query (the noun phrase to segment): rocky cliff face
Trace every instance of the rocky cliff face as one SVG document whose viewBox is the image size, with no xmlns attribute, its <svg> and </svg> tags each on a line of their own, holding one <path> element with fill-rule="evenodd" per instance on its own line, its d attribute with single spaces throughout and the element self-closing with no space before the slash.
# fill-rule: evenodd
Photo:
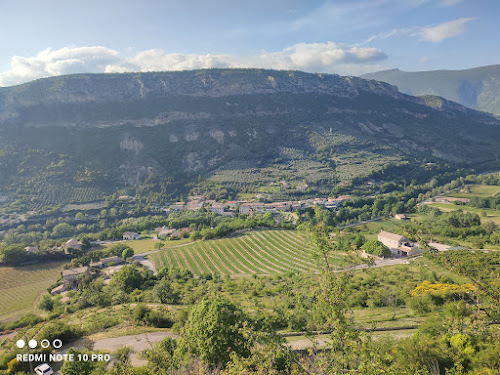
<svg viewBox="0 0 500 375">
<path fill-rule="evenodd" d="M 279 93 L 329 95 L 341 98 L 355 98 L 362 92 L 389 96 L 403 100 L 419 102 L 417 99 L 400 94 L 395 86 L 380 82 L 366 80 L 355 77 L 344 77 L 336 75 L 264 70 L 214 70 L 175 72 L 75 75 L 42 79 L 14 87 L 0 88 L 0 120 L 4 122 L 23 122 L 21 111 L 38 107 L 58 105 L 72 105 L 137 102 L 182 97 L 204 97 L 215 98 L 248 95 L 270 95 Z M 172 113 L 174 117 L 180 115 Z"/>
</svg>

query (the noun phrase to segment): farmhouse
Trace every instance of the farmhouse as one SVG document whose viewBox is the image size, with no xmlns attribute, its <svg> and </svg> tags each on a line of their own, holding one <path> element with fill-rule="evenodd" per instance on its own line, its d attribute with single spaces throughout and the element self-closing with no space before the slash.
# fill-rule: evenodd
<svg viewBox="0 0 500 375">
<path fill-rule="evenodd" d="M 391 232 L 381 231 L 378 235 L 378 241 L 382 242 L 386 246 L 390 249 L 393 254 L 399 256 L 410 256 L 419 254 L 421 252 L 417 245 L 406 238 L 402 236 Z"/>
<path fill-rule="evenodd" d="M 61 272 L 64 285 L 67 288 L 71 288 L 75 286 L 76 286 L 78 277 L 83 274 L 90 274 L 89 271 L 89 267 L 80 267 L 78 268 L 68 269 Z"/>
<path fill-rule="evenodd" d="M 211 207 L 208 209 L 211 211 L 219 214 L 223 214 L 225 210 L 225 205 L 221 203 L 213 203 Z"/>
<path fill-rule="evenodd" d="M 123 239 L 126 240 L 136 240 L 140 239 L 140 235 L 138 233 L 134 232 L 127 231 L 123 233 Z"/>
<path fill-rule="evenodd" d="M 38 247 L 31 246 L 27 246 L 24 248 L 27 253 L 35 253 L 39 251 Z"/>
<path fill-rule="evenodd" d="M 185 207 L 186 210 L 197 211 L 202 209 L 203 207 L 203 202 L 193 201 L 195 202 L 188 202 L 186 206 Z"/>
<path fill-rule="evenodd" d="M 160 229 L 158 233 L 158 238 L 163 239 L 173 234 L 176 230 L 177 229 L 170 228 L 165 226 L 161 228 Z"/>
<path fill-rule="evenodd" d="M 264 206 L 264 204 L 260 203 L 245 203 L 239 206 L 239 213 L 242 214 L 251 214 L 255 212 L 263 212 Z"/>
<path fill-rule="evenodd" d="M 169 211 L 181 211 L 183 208 L 184 210 L 185 202 L 177 202 L 169 206 Z"/>
<path fill-rule="evenodd" d="M 78 250 L 82 248 L 82 243 L 76 239 L 74 238 L 73 238 L 69 240 L 62 246 L 66 249 L 68 249 L 70 248 Z"/>
</svg>

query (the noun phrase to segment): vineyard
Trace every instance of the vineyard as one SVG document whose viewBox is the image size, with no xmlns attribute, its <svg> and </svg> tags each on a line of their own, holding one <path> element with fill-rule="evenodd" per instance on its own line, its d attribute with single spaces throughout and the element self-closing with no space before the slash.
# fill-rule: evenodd
<svg viewBox="0 0 500 375">
<path fill-rule="evenodd" d="M 38 184 L 34 184 L 20 193 L 30 198 L 30 209 L 38 209 L 66 203 L 71 203 L 75 204 L 82 203 L 93 202 L 104 199 L 104 194 L 97 189 L 92 187 L 78 187 L 67 184 L 60 184 L 58 185 L 47 182 L 42 182 Z"/>
<path fill-rule="evenodd" d="M 213 274 L 241 276 L 256 274 L 260 275 L 284 273 L 289 271 L 312 272 L 316 270 L 315 260 L 311 258 L 312 245 L 306 235 L 291 231 L 273 231 L 269 230 L 251 232 L 238 237 L 196 242 L 182 247 L 168 249 L 164 251 L 150 255 L 158 270 L 164 267 L 185 268 L 190 270 L 194 275 Z"/>
<path fill-rule="evenodd" d="M 45 291 L 50 286 L 60 277 L 60 272 L 64 263 L 58 262 L 42 264 L 21 267 L 0 267 L 0 321 L 4 318 L 9 317 L 15 314 L 30 312 L 34 304 Z"/>
</svg>

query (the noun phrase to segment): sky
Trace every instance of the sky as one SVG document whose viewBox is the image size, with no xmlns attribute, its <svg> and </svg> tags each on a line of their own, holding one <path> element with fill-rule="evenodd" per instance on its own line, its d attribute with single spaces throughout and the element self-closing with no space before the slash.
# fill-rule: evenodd
<svg viewBox="0 0 500 375">
<path fill-rule="evenodd" d="M 110 72 L 177 70 L 205 68 L 248 67 L 298 70 L 346 75 L 358 75 L 375 71 L 396 68 L 406 71 L 446 69 L 462 69 L 500 63 L 500 51 L 498 47 L 500 0 L 346 0 L 338 1 L 300 0 L 184 0 L 180 1 L 162 0 L 2 0 L 0 4 L 0 86 L 11 86 L 42 77 L 83 72 Z"/>
</svg>

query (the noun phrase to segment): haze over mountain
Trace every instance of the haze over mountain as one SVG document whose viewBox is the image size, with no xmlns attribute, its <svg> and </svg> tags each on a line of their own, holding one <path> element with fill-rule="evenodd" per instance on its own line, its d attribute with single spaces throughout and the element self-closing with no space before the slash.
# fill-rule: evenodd
<svg viewBox="0 0 500 375">
<path fill-rule="evenodd" d="M 419 96 L 424 95 L 437 95 L 464 105 L 468 107 L 496 114 L 500 114 L 500 65 L 493 65 L 461 70 L 443 70 L 412 72 L 407 72 L 396 69 L 381 71 L 362 75 L 363 78 L 369 79 L 373 79 L 389 83 L 398 87 L 401 92 L 411 95 Z"/>
<path fill-rule="evenodd" d="M 133 187 L 136 192 L 153 192 L 173 197 L 194 187 L 205 186 L 230 188 L 237 192 L 267 190 L 292 192 L 308 187 L 325 194 L 338 182 L 386 176 L 389 172 L 405 174 L 426 162 L 486 168 L 499 157 L 500 121 L 494 117 L 436 97 L 417 98 L 403 94 L 390 84 L 353 77 L 286 71 L 251 69 L 212 69 L 177 72 L 69 75 L 38 80 L 22 85 L 0 89 L 0 189 L 12 199 L 30 200 L 30 207 L 36 207 L 48 200 L 61 203 L 91 201 L 120 187 Z"/>
</svg>

